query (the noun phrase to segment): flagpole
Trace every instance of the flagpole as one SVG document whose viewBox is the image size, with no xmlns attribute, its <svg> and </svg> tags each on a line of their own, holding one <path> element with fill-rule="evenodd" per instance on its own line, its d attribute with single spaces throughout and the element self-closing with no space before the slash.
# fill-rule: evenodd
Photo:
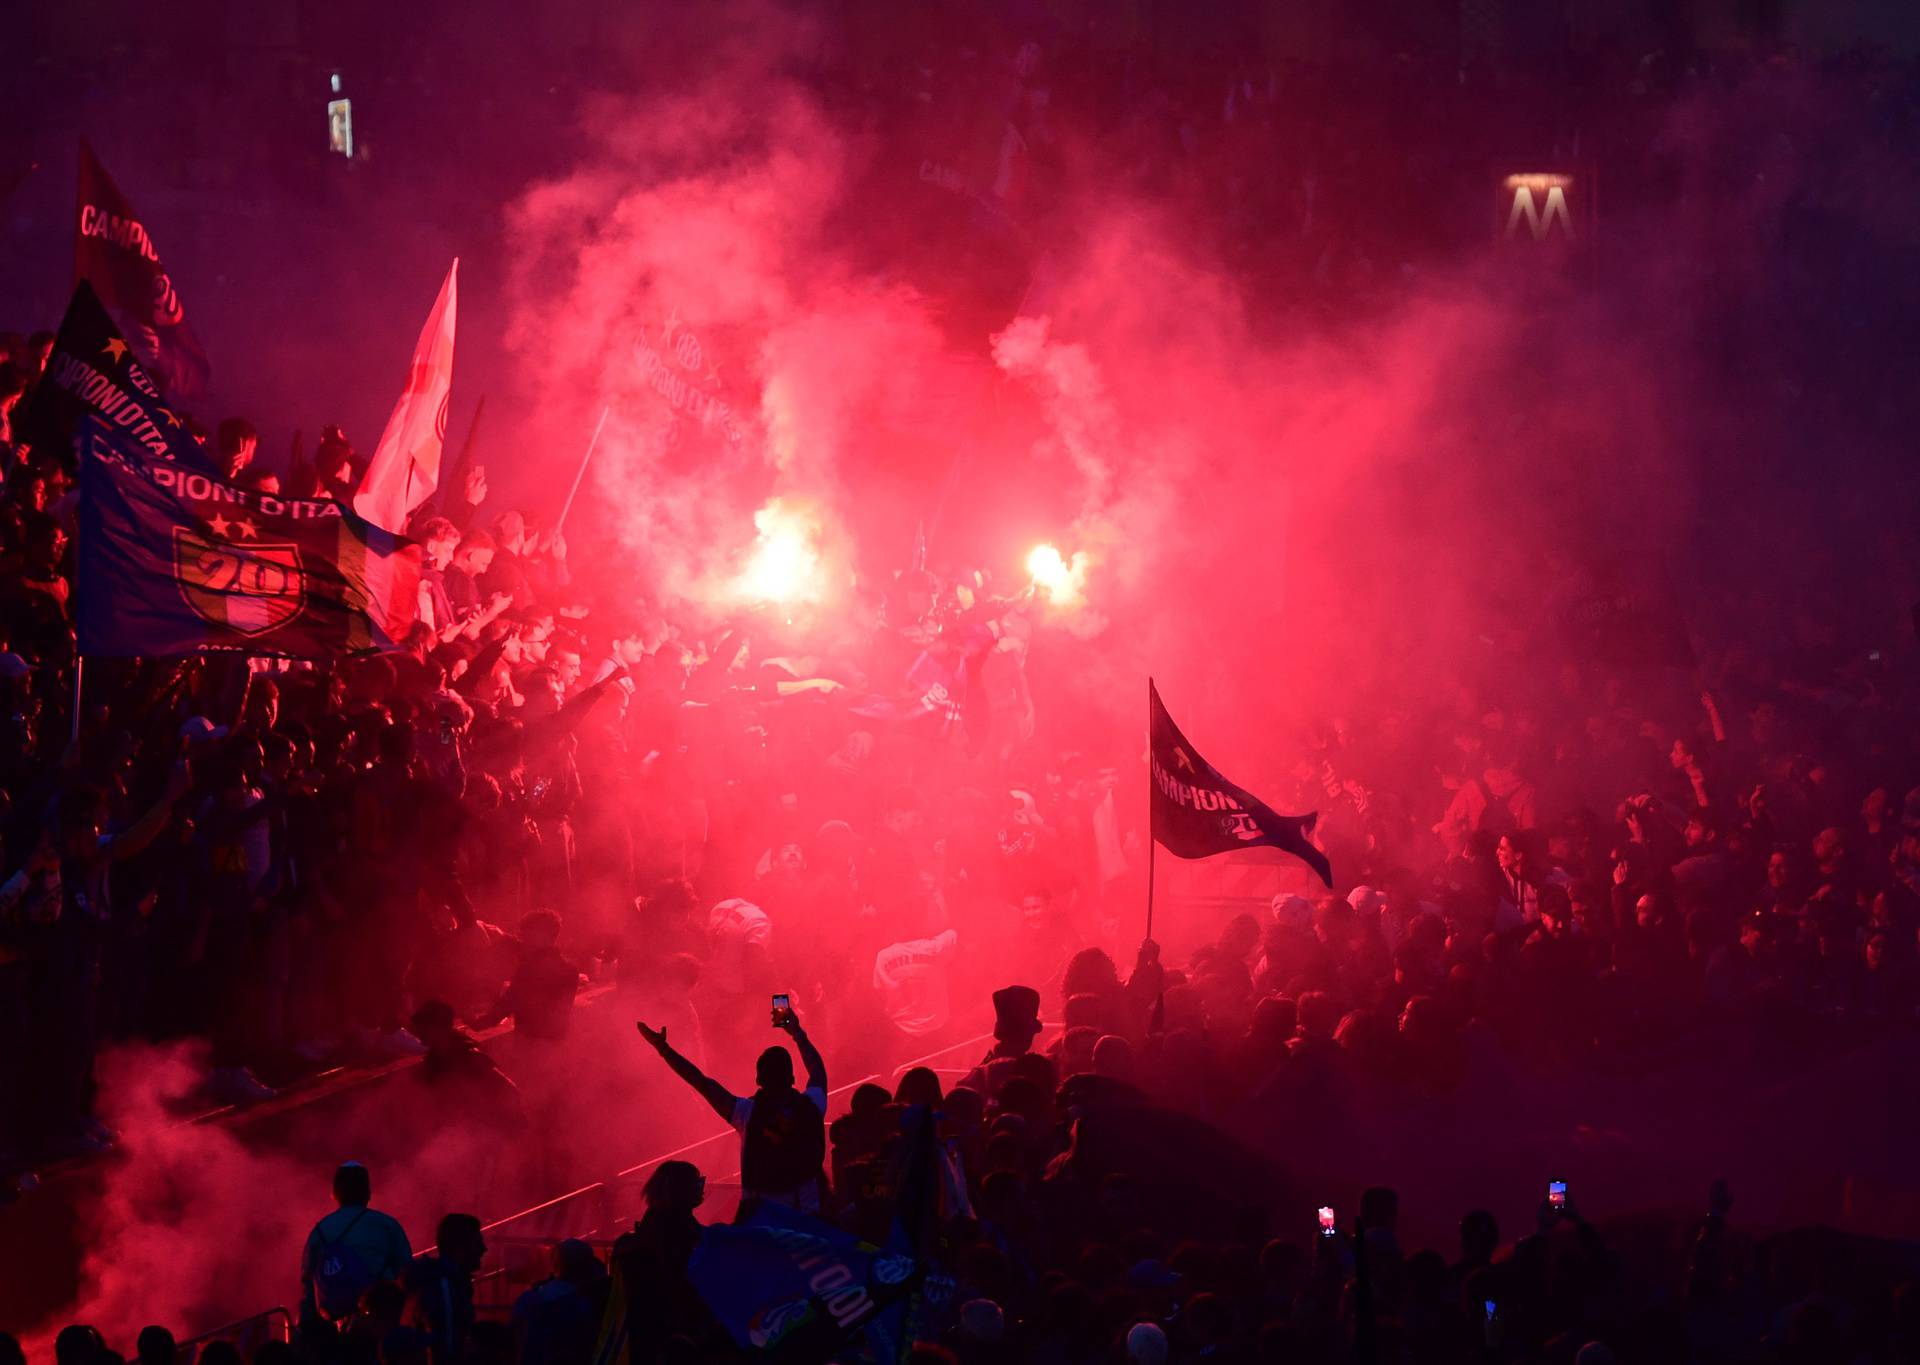
<svg viewBox="0 0 1920 1365">
<path fill-rule="evenodd" d="M 1153 826 L 1153 775 L 1151 769 L 1153 761 L 1153 725 L 1155 716 L 1156 692 L 1152 678 L 1149 677 L 1149 773 L 1148 872 L 1146 931 L 1142 949 L 1144 959 L 1145 943 L 1152 942 L 1156 853 L 1158 840 Z M 1148 1030 L 1150 1038 L 1161 1035 L 1164 1030 L 1164 972 L 1160 971 L 1156 952 L 1154 963 L 1160 985 L 1149 1013 Z"/>
<path fill-rule="evenodd" d="M 588 464 L 594 453 L 610 412 L 610 406 L 606 406 L 603 410 L 565 502 L 554 527 L 556 535 L 561 531 L 568 516 Z"/>
<path fill-rule="evenodd" d="M 1157 840 L 1154 833 L 1152 815 L 1152 776 L 1150 771 L 1148 839 L 1149 855 L 1146 925 L 1145 939 L 1152 940 L 1154 899 L 1155 863 Z M 1149 677 L 1149 751 L 1151 765 L 1153 699 L 1154 693 L 1153 680 Z"/>
<path fill-rule="evenodd" d="M 1146 938 L 1150 940 L 1152 936 L 1153 924 L 1155 868 L 1155 848 L 1157 841 L 1152 836 L 1150 821 L 1149 838 L 1149 876 L 1147 892 Z"/>
<path fill-rule="evenodd" d="M 70 742 L 77 744 L 80 735 L 83 691 L 84 655 L 76 653 L 74 674 Z"/>
</svg>

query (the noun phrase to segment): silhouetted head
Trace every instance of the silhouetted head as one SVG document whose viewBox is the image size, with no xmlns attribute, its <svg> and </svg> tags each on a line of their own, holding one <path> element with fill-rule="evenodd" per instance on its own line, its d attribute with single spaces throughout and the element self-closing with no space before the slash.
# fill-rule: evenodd
<svg viewBox="0 0 1920 1365">
<path fill-rule="evenodd" d="M 913 1067 L 903 1074 L 898 1082 L 894 1098 L 898 1104 L 938 1107 L 942 1099 L 939 1076 L 927 1067 Z"/>
<path fill-rule="evenodd" d="M 762 1052 L 757 1060 L 755 1069 L 756 1085 L 762 1089 L 789 1089 L 793 1087 L 795 1075 L 791 1055 L 784 1047 L 775 1045 Z"/>
<path fill-rule="evenodd" d="M 1372 1187 L 1363 1192 L 1360 1205 L 1361 1218 L 1369 1229 L 1382 1228 L 1392 1231 L 1397 1220 L 1398 1199 L 1395 1191 L 1387 1187 Z"/>
<path fill-rule="evenodd" d="M 590 1244 L 578 1238 L 568 1238 L 555 1245 L 553 1252 L 553 1266 L 556 1277 L 576 1285 L 592 1285 L 602 1276 L 603 1268 Z"/>
<path fill-rule="evenodd" d="M 444 1048 L 457 1039 L 460 1033 L 452 1007 L 444 1001 L 430 999 L 422 1003 L 413 1013 L 409 1021 L 410 1027 L 417 1037 L 430 1048 Z"/>
<path fill-rule="evenodd" d="M 55 1365 L 96 1365 L 104 1350 L 104 1345 L 99 1334 L 93 1327 L 82 1324 L 73 1324 L 61 1330 L 55 1340 Z"/>
<path fill-rule="evenodd" d="M 999 1043 L 1021 1051 L 1029 1047 L 1042 1028 L 1038 1016 L 1041 996 L 1030 987 L 1016 985 L 1003 988 L 994 992 L 992 997 L 995 1014 L 994 1036 Z"/>
<path fill-rule="evenodd" d="M 371 1187 L 370 1172 L 364 1164 L 356 1161 L 349 1161 L 338 1167 L 333 1175 L 333 1191 L 336 1201 L 342 1206 L 363 1206 L 370 1203 Z"/>
<path fill-rule="evenodd" d="M 1470 1265 L 1484 1265 L 1490 1263 L 1499 1243 L 1498 1225 L 1493 1215 L 1485 1209 L 1474 1209 L 1463 1216 L 1460 1226 L 1460 1247 L 1463 1261 Z"/>
<path fill-rule="evenodd" d="M 555 911 L 542 909 L 530 912 L 522 919 L 519 932 L 523 945 L 528 948 L 552 948 L 557 943 L 562 927 L 561 917 Z"/>
<path fill-rule="evenodd" d="M 643 1188 L 643 1197 L 650 1211 L 689 1213 L 704 1201 L 705 1177 L 692 1163 L 670 1159 L 661 1163 L 649 1177 Z"/>
<path fill-rule="evenodd" d="M 485 1256 L 487 1248 L 479 1220 L 474 1215 L 463 1213 L 451 1213 L 441 1219 L 436 1232 L 437 1249 L 441 1259 L 471 1275 L 478 1270 Z"/>
</svg>

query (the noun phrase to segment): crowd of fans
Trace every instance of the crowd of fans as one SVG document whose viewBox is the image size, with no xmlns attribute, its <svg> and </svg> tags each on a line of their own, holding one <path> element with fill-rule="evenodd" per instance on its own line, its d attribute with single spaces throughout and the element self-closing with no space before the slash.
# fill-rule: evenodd
<svg viewBox="0 0 1920 1365">
<path fill-rule="evenodd" d="M 722 622 L 610 586 L 614 565 L 576 566 L 561 529 L 495 503 L 482 468 L 466 469 L 412 528 L 427 561 L 419 626 L 403 652 L 320 665 L 221 658 L 75 662 L 72 595 L 75 491 L 62 453 L 25 447 L 8 426 L 0 452 L 0 1163 L 12 1172 L 114 1144 L 95 1107 L 94 1058 L 115 1040 L 203 1039 L 213 1097 L 253 1101 L 320 1065 L 405 1055 L 510 1146 L 530 1125 L 523 1090 L 572 1048 L 583 990 L 596 986 L 741 1137 L 745 1208 L 774 1199 L 883 1242 L 900 1210 L 902 1128 L 937 1112 L 946 1178 L 917 1251 L 955 1285 L 912 1352 L 921 1361 L 1264 1360 L 1908 1360 L 1920 1353 L 1920 1295 L 1898 1275 L 1839 1283 L 1830 1245 L 1739 1228 L 1722 1185 L 1668 1259 L 1639 1257 L 1567 1199 L 1509 1244 L 1489 1212 L 1466 1211 L 1457 1249 L 1402 1249 L 1390 1188 L 1319 1225 L 1277 1226 L 1267 1193 L 1180 1201 L 1139 1135 L 1150 1113 L 1206 1123 L 1165 1139 L 1209 1143 L 1251 1102 L 1296 1102 L 1329 1076 L 1444 1092 L 1483 1047 L 1535 1068 L 1656 1066 L 1711 1039 L 1790 1060 L 1910 1034 L 1920 995 L 1920 714 L 1895 641 L 1838 638 L 1811 609 L 1769 655 L 1724 651 L 1683 691 L 1674 668 L 1617 665 L 1549 634 L 1511 641 L 1499 666 L 1353 709 L 1297 735 L 1291 772 L 1235 773 L 1280 808 L 1317 811 L 1338 894 L 1288 894 L 1229 918 L 1180 959 L 1131 938 L 1146 871 L 1134 752 L 1072 753 L 1050 740 L 1028 656 L 1055 648 L 1031 602 L 969 569 L 909 566 L 831 625 L 754 612 Z M 1288 158 L 1286 103 L 1315 89 L 1250 67 L 1174 81 L 1110 52 L 1058 42 L 980 60 L 880 60 L 895 101 L 927 109 L 921 180 L 966 199 L 1024 257 L 1046 230 L 1046 164 L 1055 99 L 1127 114 L 1115 145 L 1140 185 L 1219 196 L 1215 217 L 1240 228 L 1235 267 L 1342 297 L 1385 270 L 1361 137 Z M 589 1360 L 616 1312 L 638 1361 L 724 1359 L 734 1350 L 686 1278 L 705 1187 L 693 1167 L 668 1161 L 647 1185 L 648 1215 L 607 1252 L 570 1240 L 503 1325 L 473 1308 L 487 1249 L 475 1215 L 450 1214 L 421 1258 L 351 1164 L 303 1257 L 303 1328 L 257 1361 L 560 1365 Z M 996 1046 L 957 1084 L 917 1069 L 828 1120 L 825 1063 L 797 1023 L 812 1020 L 836 1066 L 864 1068 L 970 1034 L 991 991 Z M 345 496 L 361 458 L 330 428 L 309 464 L 270 472 L 238 418 L 204 434 L 229 477 L 261 491 Z M 53 338 L 0 335 L 0 421 L 32 396 Z M 782 1047 L 760 1054 L 752 1096 L 713 1080 L 758 1050 L 760 1010 L 784 993 L 806 1083 Z M 108 1365 L 123 1358 L 81 1325 L 60 1335 L 59 1365 Z M 1307 168 L 1293 184 L 1215 173 L 1209 148 L 1230 168 L 1260 159 Z M 142 1365 L 174 1360 L 173 1337 L 153 1327 L 134 1344 Z M 1427 84 L 1477 90 L 1464 47 Z M 952 108 L 995 113 L 984 142 L 945 124 Z M 512 1019 L 513 1049 L 483 1050 L 472 1034 Z M 1429 116 L 1413 103 L 1376 140 L 1398 141 Z M 1675 74 L 1642 64 L 1636 95 Z"/>
<path fill-rule="evenodd" d="M 1643 680 L 1675 671 L 1567 667 L 1550 679 L 1466 682 L 1422 711 L 1404 703 L 1301 734 L 1298 766 L 1259 785 L 1284 808 L 1319 808 L 1341 895 L 1281 895 L 1172 964 L 1150 940 L 1122 973 L 1145 836 L 1112 795 L 1118 767 L 1037 748 L 1029 602 L 994 595 L 981 575 L 903 570 L 862 628 L 861 653 L 804 657 L 778 625 L 745 619 L 707 638 L 575 589 L 564 539 L 514 511 L 491 512 L 482 470 L 415 526 L 428 560 L 420 626 L 405 652 L 318 668 L 208 659 L 89 665 L 77 736 L 70 734 L 70 488 L 56 458 L 11 447 L 6 526 L 6 868 L 0 891 L 8 1147 L 20 1163 L 108 1145 L 91 1105 L 93 1055 L 111 1039 L 203 1035 L 223 1097 L 265 1096 L 253 1067 L 293 1075 L 300 1059 L 425 1051 L 425 1068 L 512 1143 L 526 1121 L 509 1069 L 530 1082 L 566 1046 L 582 982 L 603 977 L 661 1052 L 753 1146 L 772 1130 L 821 1132 L 801 1170 L 743 1176 L 749 1199 L 785 1200 L 880 1240 L 895 1206 L 900 1115 L 937 1109 L 951 1172 L 930 1252 L 960 1285 L 941 1349 L 969 1359 L 1328 1359 L 1366 1340 L 1379 1359 L 1740 1359 L 1901 1358 L 1913 1345 L 1913 1294 L 1844 1304 L 1801 1253 L 1735 1235 L 1720 1191 L 1674 1280 L 1653 1296 L 1574 1206 L 1554 1206 L 1505 1256 L 1488 1214 L 1468 1214 L 1457 1259 L 1397 1247 L 1391 1192 L 1369 1194 L 1359 1236 L 1292 1238 L 1249 1205 L 1172 1208 L 1104 1125 L 1141 1107 L 1231 1125 L 1249 1096 L 1300 1095 L 1328 1074 L 1443 1091 L 1484 1045 L 1538 1065 L 1647 1065 L 1711 1036 L 1802 1057 L 1912 1030 L 1920 965 L 1920 799 L 1911 683 L 1877 657 L 1848 657 L 1804 617 L 1788 665 L 1716 663 L 1717 688 L 1683 701 Z M 391 1221 L 352 1224 L 385 1239 L 393 1285 L 354 1296 L 344 1350 L 382 1359 L 504 1358 L 515 1339 L 459 1309 L 482 1258 L 477 1220 L 456 1214 L 421 1264 Z M 784 992 L 861 1066 L 967 1031 L 952 1005 L 995 987 L 997 1047 L 959 1086 L 910 1072 L 893 1095 L 866 1085 L 826 1133 L 824 1062 L 804 1042 L 805 1091 L 782 1049 L 763 1056 L 753 1097 L 734 1096 L 701 1072 L 741 1057 L 769 993 Z M 698 1174 L 675 1165 L 656 1182 L 654 1212 L 611 1262 L 644 1266 L 661 1359 L 723 1355 L 696 1295 L 667 1293 L 697 1237 Z M 570 1328 L 519 1326 L 525 1360 L 585 1360 L 606 1272 L 590 1248 L 568 1243 L 542 1299 Z M 228 422 L 210 438 L 231 475 L 249 479 L 249 430 Z M 518 1049 L 502 1068 L 467 1031 L 512 1017 Z M 42 343 L 7 338 L 6 384 L 29 387 Z M 105 1360 L 97 1341 L 68 1336 L 73 1365 Z M 1060 1035 L 1036 1053 L 1043 1003 Z M 754 1115 L 782 1093 L 777 1124 Z"/>
</svg>

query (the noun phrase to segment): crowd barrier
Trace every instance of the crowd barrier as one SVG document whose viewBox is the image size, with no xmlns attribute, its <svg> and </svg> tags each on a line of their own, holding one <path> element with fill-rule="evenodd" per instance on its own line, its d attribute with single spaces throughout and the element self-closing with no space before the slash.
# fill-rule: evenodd
<svg viewBox="0 0 1920 1365">
<path fill-rule="evenodd" d="M 286 1307 L 275 1307 L 238 1320 L 176 1344 L 175 1359 L 178 1365 L 192 1365 L 201 1348 L 214 1341 L 226 1341 L 234 1345 L 243 1360 L 251 1360 L 256 1349 L 267 1342 L 289 1342 L 292 1336 L 293 1314 Z"/>
</svg>

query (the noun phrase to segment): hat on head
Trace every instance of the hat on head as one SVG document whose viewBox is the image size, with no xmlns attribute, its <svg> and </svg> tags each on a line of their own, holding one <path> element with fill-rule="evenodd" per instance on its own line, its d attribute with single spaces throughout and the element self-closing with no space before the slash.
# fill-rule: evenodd
<svg viewBox="0 0 1920 1365">
<path fill-rule="evenodd" d="M 0 678 L 14 679 L 28 676 L 32 669 L 25 659 L 11 651 L 0 652 Z"/>
<path fill-rule="evenodd" d="M 995 1036 L 1025 1033 L 1031 1034 L 1040 1032 L 1041 1025 L 1038 1018 L 1040 1003 L 1039 993 L 1031 987 L 1015 985 L 995 991 L 992 997 L 995 1013 Z"/>
<path fill-rule="evenodd" d="M 204 716 L 194 716 L 182 723 L 179 732 L 180 737 L 195 742 L 219 740 L 229 736 L 229 727 L 217 725 Z"/>
<path fill-rule="evenodd" d="M 1272 915 L 1275 922 L 1287 928 L 1305 929 L 1311 926 L 1312 905 L 1305 897 L 1289 894 L 1275 896 L 1272 902 Z"/>
<path fill-rule="evenodd" d="M 1376 913 L 1385 907 L 1385 898 L 1384 894 L 1365 884 L 1353 888 L 1347 899 L 1349 904 L 1356 913 Z"/>
</svg>

